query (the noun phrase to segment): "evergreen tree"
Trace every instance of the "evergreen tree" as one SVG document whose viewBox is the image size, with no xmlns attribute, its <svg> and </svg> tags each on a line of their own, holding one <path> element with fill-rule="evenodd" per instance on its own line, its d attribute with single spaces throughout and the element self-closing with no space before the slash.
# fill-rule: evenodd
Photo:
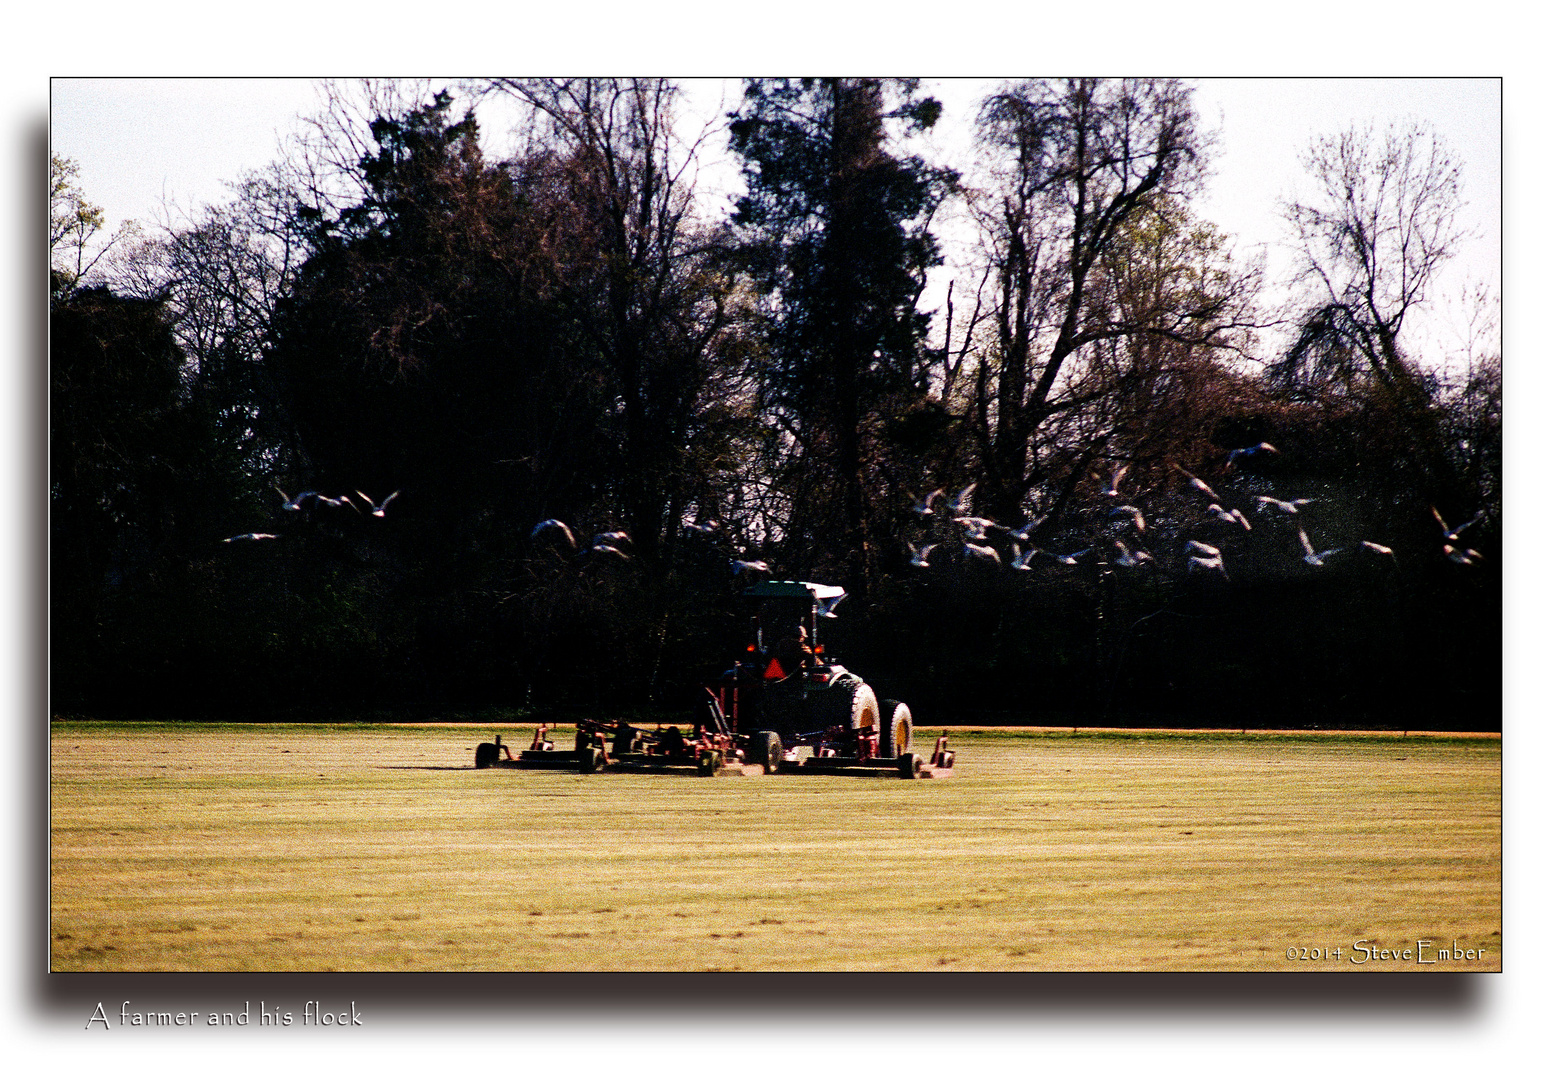
<svg viewBox="0 0 1545 1080">
<path fill-rule="evenodd" d="M 915 307 L 928 269 L 940 261 L 928 219 L 953 183 L 953 175 L 891 151 L 898 124 L 913 132 L 931 127 L 941 111 L 935 100 L 917 97 L 915 83 L 862 79 L 751 80 L 731 127 L 731 148 L 743 161 L 749 192 L 739 200 L 734 222 L 743 232 L 746 258 L 763 295 L 768 362 L 763 391 L 765 408 L 784 426 L 793 448 L 780 481 L 790 501 L 786 540 L 789 560 L 860 586 L 874 565 L 872 512 L 884 482 L 873 473 L 882 416 L 899 414 L 927 395 L 934 361 L 925 344 L 929 318 Z"/>
</svg>

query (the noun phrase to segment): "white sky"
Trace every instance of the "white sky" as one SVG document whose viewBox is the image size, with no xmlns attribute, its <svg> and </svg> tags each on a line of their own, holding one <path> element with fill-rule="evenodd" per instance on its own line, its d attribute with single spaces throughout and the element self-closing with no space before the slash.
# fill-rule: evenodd
<svg viewBox="0 0 1545 1080">
<path fill-rule="evenodd" d="M 1496 78 L 1410 79 L 1229 78 L 1194 80 L 1196 105 L 1204 125 L 1222 132 L 1214 176 L 1197 211 L 1234 237 L 1243 253 L 1264 246 L 1271 276 L 1279 280 L 1289 267 L 1277 202 L 1303 180 L 1299 157 L 1313 136 L 1336 134 L 1350 126 L 1416 119 L 1447 140 L 1464 166 L 1467 226 L 1475 233 L 1439 281 L 1428 316 L 1412 326 L 1419 349 L 1440 354 L 1450 345 L 1442 301 L 1468 279 L 1501 290 L 1502 83 Z M 278 157 L 281 138 L 299 128 L 298 117 L 318 111 L 320 100 L 315 83 L 304 79 L 220 79 L 59 78 L 51 83 L 51 147 L 80 163 L 79 182 L 91 200 L 104 207 L 113 226 L 126 217 L 152 223 L 226 198 L 226 184 Z M 968 158 L 970 125 L 976 101 L 996 83 L 990 80 L 960 78 L 928 81 L 925 88 L 946 103 L 945 120 L 935 141 L 944 161 L 962 166 Z M 707 113 L 717 112 L 720 100 L 734 102 L 739 80 L 691 80 L 692 100 Z M 486 142 L 494 143 L 502 133 L 497 118 L 480 109 Z M 937 304 L 951 269 L 936 272 L 932 303 Z M 733 163 L 711 183 L 734 185 Z"/>
</svg>

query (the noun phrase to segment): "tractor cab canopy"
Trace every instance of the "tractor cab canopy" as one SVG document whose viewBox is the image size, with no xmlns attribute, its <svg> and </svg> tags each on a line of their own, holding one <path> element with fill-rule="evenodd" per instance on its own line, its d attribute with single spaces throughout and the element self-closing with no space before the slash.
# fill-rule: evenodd
<svg viewBox="0 0 1545 1080">
<path fill-rule="evenodd" d="M 835 618 L 834 609 L 848 594 L 841 587 L 794 581 L 768 581 L 751 586 L 744 591 L 743 596 L 756 599 L 803 599 L 810 603 L 820 617 Z"/>
<path fill-rule="evenodd" d="M 819 640 L 819 621 L 824 618 L 835 618 L 834 609 L 848 594 L 840 587 L 797 581 L 766 581 L 747 588 L 742 595 L 756 602 L 754 641 L 749 649 L 761 654 L 773 654 L 778 661 L 778 673 L 805 668 L 819 662 L 824 649 Z"/>
</svg>

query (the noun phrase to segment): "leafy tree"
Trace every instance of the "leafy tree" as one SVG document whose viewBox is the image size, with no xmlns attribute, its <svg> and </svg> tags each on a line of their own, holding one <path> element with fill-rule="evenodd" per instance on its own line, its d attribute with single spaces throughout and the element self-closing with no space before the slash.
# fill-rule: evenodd
<svg viewBox="0 0 1545 1080">
<path fill-rule="evenodd" d="M 1080 474 L 1107 445 L 1113 432 L 1091 421 L 1101 413 L 1088 407 L 1123 388 L 1153 383 L 1159 358 L 1241 347 L 1253 280 L 1250 274 L 1233 271 L 1217 237 L 1187 219 L 1184 207 L 1204 178 L 1210 139 L 1198 128 L 1188 88 L 1174 80 L 1079 80 L 1019 83 L 986 99 L 979 116 L 978 139 L 995 179 L 977 203 L 995 276 L 994 339 L 976 378 L 975 421 L 982 448 L 981 502 L 990 517 L 1019 520 L 1022 501 L 1051 474 L 1035 457 L 1038 444 L 1076 453 L 1060 466 L 1063 476 Z"/>
<path fill-rule="evenodd" d="M 71 159 L 55 154 L 50 158 L 50 192 L 49 233 L 52 277 L 51 292 L 58 294 L 87 284 L 88 277 L 107 253 L 122 240 L 137 234 L 137 225 L 132 221 L 124 223 L 106 243 L 92 244 L 107 222 L 103 208 L 89 202 L 76 181 L 80 165 Z"/>
</svg>

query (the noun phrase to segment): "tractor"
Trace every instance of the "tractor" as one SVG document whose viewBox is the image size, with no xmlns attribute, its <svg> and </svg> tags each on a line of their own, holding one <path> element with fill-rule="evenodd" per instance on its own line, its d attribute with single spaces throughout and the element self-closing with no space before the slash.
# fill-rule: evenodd
<svg viewBox="0 0 1545 1080">
<path fill-rule="evenodd" d="M 847 593 L 839 587 L 796 581 L 767 581 L 749 587 L 741 594 L 752 604 L 751 634 L 732 666 L 708 684 L 691 724 L 648 729 L 623 722 L 580 720 L 574 752 L 555 750 L 543 725 L 530 748 L 516 758 L 500 740 L 477 747 L 476 767 L 573 768 L 581 771 L 693 769 L 703 776 L 735 771 L 744 774 L 843 772 L 894 774 L 909 779 L 950 776 L 955 758 L 946 734 L 937 740 L 932 756 L 925 761 L 911 751 L 912 716 L 906 703 L 880 699 L 866 682 L 827 654 L 819 630 Z"/>
</svg>

